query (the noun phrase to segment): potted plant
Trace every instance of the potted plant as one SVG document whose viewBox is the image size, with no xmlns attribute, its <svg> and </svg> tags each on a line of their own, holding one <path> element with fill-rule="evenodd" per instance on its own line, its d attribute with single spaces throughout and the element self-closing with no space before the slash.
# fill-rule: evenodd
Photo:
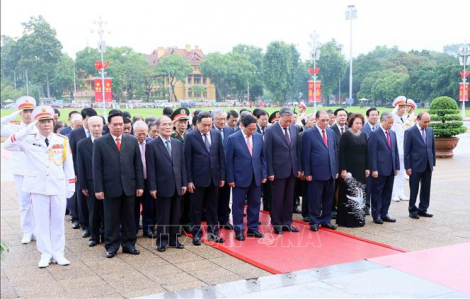
<svg viewBox="0 0 470 299">
<path fill-rule="evenodd" d="M 449 97 L 444 96 L 435 98 L 431 103 L 429 112 L 431 116 L 431 124 L 430 124 L 434 131 L 436 148 L 436 156 L 442 158 L 449 158 L 453 157 L 453 149 L 457 146 L 459 139 L 457 135 L 465 133 L 467 129 L 463 124 L 461 114 L 460 116 L 458 106 L 455 100 Z"/>
</svg>

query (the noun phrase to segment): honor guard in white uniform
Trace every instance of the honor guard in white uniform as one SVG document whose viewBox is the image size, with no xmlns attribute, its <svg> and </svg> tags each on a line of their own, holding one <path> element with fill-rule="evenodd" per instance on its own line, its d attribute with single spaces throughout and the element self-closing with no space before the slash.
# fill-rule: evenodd
<svg viewBox="0 0 470 299">
<path fill-rule="evenodd" d="M 31 194 L 35 223 L 35 234 L 37 241 L 37 247 L 42 255 L 38 266 L 42 268 L 47 267 L 51 261 L 63 266 L 71 263 L 64 257 L 65 239 L 64 217 L 66 206 L 66 198 L 72 196 L 75 191 L 75 184 L 76 180 L 73 165 L 72 156 L 67 137 L 53 133 L 53 124 L 54 110 L 49 106 L 39 106 L 34 109 L 32 114 L 33 122 L 8 138 L 3 145 L 5 149 L 24 152 L 28 169 L 24 177 L 22 191 Z"/>
<path fill-rule="evenodd" d="M 30 243 L 33 238 L 34 226 L 34 220 L 30 194 L 22 191 L 22 188 L 24 176 L 27 170 L 25 163 L 25 157 L 23 152 L 13 151 L 10 157 L 9 166 L 12 170 L 17 194 L 20 212 L 20 223 L 23 235 L 22 242 L 24 244 Z M 1 118 L 1 137 L 9 137 L 32 122 L 31 114 L 36 105 L 36 100 L 29 96 L 22 96 L 16 100 L 16 106 L 18 110 L 10 115 Z M 20 124 L 13 123 L 18 116 L 22 117 Z"/>
<path fill-rule="evenodd" d="M 406 177 L 406 171 L 404 167 L 404 138 L 405 130 L 409 128 L 411 124 L 407 117 L 406 108 L 408 105 L 407 100 L 405 96 L 399 96 L 393 101 L 394 111 L 393 109 L 394 123 L 392 129 L 396 134 L 400 165 L 400 169 L 394 180 L 393 190 L 392 195 L 392 201 L 407 201 L 410 199 L 404 195 L 404 185 Z"/>
</svg>

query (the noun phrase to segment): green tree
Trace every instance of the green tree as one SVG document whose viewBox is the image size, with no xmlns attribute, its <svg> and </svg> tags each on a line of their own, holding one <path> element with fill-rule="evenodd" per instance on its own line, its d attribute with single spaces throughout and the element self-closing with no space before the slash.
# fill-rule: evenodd
<svg viewBox="0 0 470 299">
<path fill-rule="evenodd" d="M 85 71 L 85 76 L 88 77 L 89 75 L 94 76 L 99 76 L 99 72 L 96 70 L 95 65 L 95 61 L 100 61 L 101 59 L 100 54 L 96 48 L 94 48 L 86 47 L 86 48 L 76 53 L 75 65 L 77 69 L 77 70 L 81 70 Z M 109 50 L 111 48 L 108 48 L 108 52 Z"/>
<path fill-rule="evenodd" d="M 283 42 L 275 41 L 268 45 L 266 53 L 263 58 L 263 62 L 262 66 L 263 70 L 263 80 L 266 87 L 272 94 L 274 96 L 274 100 L 283 102 L 287 101 L 289 96 L 292 96 L 296 79 L 296 72 L 300 64 L 298 52 L 293 45 L 289 45 Z"/>
<path fill-rule="evenodd" d="M 210 78 L 211 82 L 215 85 L 216 89 L 216 95 L 217 101 L 223 101 L 229 93 L 230 89 L 230 84 L 229 80 L 228 73 L 229 64 L 227 56 L 218 52 L 216 52 L 207 55 L 204 60 L 200 64 L 200 69 L 203 75 Z"/>
<path fill-rule="evenodd" d="M 28 70 L 29 77 L 32 82 L 43 86 L 43 93 L 50 97 L 50 80 L 56 70 L 56 64 L 60 61 L 62 54 L 62 45 L 56 37 L 56 32 L 45 20 L 41 15 L 37 17 L 31 17 L 28 22 L 22 24 L 24 29 L 22 37 L 17 42 L 18 50 L 20 58 L 18 64 L 22 70 Z"/>
<path fill-rule="evenodd" d="M 66 54 L 62 54 L 60 59 L 55 66 L 55 70 L 52 75 L 50 79 L 51 87 L 52 91 L 56 96 L 60 96 L 64 94 L 64 92 L 69 94 L 69 96 L 73 97 L 73 89 L 72 87 L 73 83 L 73 79 L 74 63 L 73 59 Z"/>
<path fill-rule="evenodd" d="M 340 46 L 333 38 L 332 40 L 324 44 L 320 47 L 321 53 L 317 66 L 319 66 L 321 70 L 318 77 L 322 82 L 322 92 L 325 96 L 333 93 L 333 90 L 337 89 L 338 83 L 338 79 L 343 78 L 345 74 L 347 63 L 344 57 L 340 51 Z"/>
<path fill-rule="evenodd" d="M 171 87 L 172 93 L 175 101 L 179 101 L 174 90 L 177 81 L 184 83 L 186 82 L 186 78 L 193 70 L 193 69 L 189 62 L 183 58 L 177 55 L 169 55 L 171 56 L 164 57 L 161 62 L 158 63 L 157 68 L 157 72 L 163 76 L 167 76 L 169 79 L 169 83 Z"/>
<path fill-rule="evenodd" d="M 193 88 L 194 93 L 197 98 L 202 97 L 203 97 L 205 92 L 206 92 L 206 87 L 203 85 L 202 85 L 196 84 L 198 85 L 194 85 Z"/>
<path fill-rule="evenodd" d="M 253 78 L 250 82 L 249 90 L 251 98 L 257 98 L 263 95 L 263 89 L 262 66 L 263 56 L 262 49 L 254 46 L 240 44 L 232 48 L 232 52 L 242 54 L 248 55 L 250 61 L 256 68 L 256 70 Z"/>
</svg>

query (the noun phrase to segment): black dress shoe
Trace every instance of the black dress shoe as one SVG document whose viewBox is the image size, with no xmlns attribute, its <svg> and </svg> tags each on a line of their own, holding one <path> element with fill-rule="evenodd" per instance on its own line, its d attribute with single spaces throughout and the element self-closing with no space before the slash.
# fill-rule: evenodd
<svg viewBox="0 0 470 299">
<path fill-rule="evenodd" d="M 194 237 L 192 243 L 194 244 L 192 245 L 199 246 L 201 245 L 201 241 L 200 238 L 196 237 Z"/>
<path fill-rule="evenodd" d="M 410 213 L 409 216 L 410 218 L 415 219 L 420 219 L 420 218 L 417 213 Z"/>
<path fill-rule="evenodd" d="M 294 232 L 298 232 L 300 231 L 296 228 L 292 226 L 283 226 L 282 229 L 284 231 Z"/>
<path fill-rule="evenodd" d="M 73 220 L 72 223 L 72 228 L 75 229 L 79 229 L 80 225 L 79 226 L 79 221 L 77 220 Z"/>
<path fill-rule="evenodd" d="M 90 235 L 90 231 L 87 229 L 86 229 L 82 231 L 82 237 L 85 238 L 89 237 Z"/>
<path fill-rule="evenodd" d="M 365 210 L 364 208 L 365 215 L 370 215 L 370 211 L 367 207 Z"/>
<path fill-rule="evenodd" d="M 208 241 L 214 242 L 217 243 L 224 243 L 225 241 L 224 239 L 216 235 L 212 234 L 211 233 L 208 237 Z"/>
<path fill-rule="evenodd" d="M 396 222 L 396 219 L 392 218 L 391 217 L 387 215 L 388 216 L 382 217 L 383 222 L 389 222 L 393 223 Z"/>
<path fill-rule="evenodd" d="M 166 251 L 166 247 L 164 246 L 158 246 L 157 249 L 158 252 L 165 252 Z"/>
<path fill-rule="evenodd" d="M 135 248 L 125 248 L 125 246 L 122 250 L 123 253 L 134 255 L 139 255 L 140 253 L 140 251 Z"/>
<path fill-rule="evenodd" d="M 170 247 L 172 247 L 176 249 L 184 249 L 185 248 L 183 244 L 179 243 L 178 243 L 174 246 L 170 245 Z"/>
<path fill-rule="evenodd" d="M 374 223 L 379 224 L 383 224 L 383 220 L 380 218 L 375 218 L 373 221 Z"/>
<path fill-rule="evenodd" d="M 221 224 L 220 227 L 222 229 L 234 230 L 234 228 L 232 224 L 228 223 L 224 224 Z"/>
<path fill-rule="evenodd" d="M 319 231 L 318 230 L 318 224 L 312 224 L 314 225 L 310 225 L 310 229 L 315 232 Z"/>
<path fill-rule="evenodd" d="M 283 232 L 281 228 L 274 228 L 274 233 L 279 235 L 283 234 Z"/>
<path fill-rule="evenodd" d="M 88 244 L 89 247 L 93 247 L 97 245 L 98 243 L 98 241 L 94 240 L 90 240 Z"/>
<path fill-rule="evenodd" d="M 338 229 L 337 228 L 336 226 L 331 224 L 332 223 L 326 223 L 321 225 L 322 227 L 334 230 Z"/>
<path fill-rule="evenodd" d="M 243 233 L 238 234 L 236 236 L 236 240 L 241 241 L 245 241 L 245 235 L 244 237 Z"/>
<path fill-rule="evenodd" d="M 305 222 L 310 223 L 310 218 L 308 217 L 303 217 L 302 221 Z"/>
<path fill-rule="evenodd" d="M 257 230 L 252 230 L 254 231 L 248 230 L 247 232 L 247 236 L 258 238 L 262 238 L 265 236 Z"/>
<path fill-rule="evenodd" d="M 425 212 L 418 212 L 418 215 L 422 217 L 433 217 L 433 214 L 432 214 Z"/>
<path fill-rule="evenodd" d="M 117 252 L 113 251 L 107 251 L 106 254 L 106 258 L 114 258 L 112 257 L 116 256 Z"/>
</svg>

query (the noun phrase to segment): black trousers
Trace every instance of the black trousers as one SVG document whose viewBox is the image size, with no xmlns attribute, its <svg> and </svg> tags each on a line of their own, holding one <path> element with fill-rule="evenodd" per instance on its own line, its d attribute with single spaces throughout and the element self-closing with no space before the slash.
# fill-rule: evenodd
<svg viewBox="0 0 470 299">
<path fill-rule="evenodd" d="M 202 237 L 201 223 L 203 211 L 205 208 L 206 215 L 205 213 L 208 226 L 208 233 L 212 233 L 218 236 L 218 197 L 219 187 L 214 185 L 211 181 L 211 186 L 205 187 L 196 186 L 194 193 L 190 194 L 191 206 L 191 224 L 193 225 L 192 230 L 193 237 Z"/>
<path fill-rule="evenodd" d="M 81 191 L 80 183 L 79 181 L 77 185 L 76 183 L 76 199 L 78 207 L 79 218 L 79 222 L 82 229 L 84 230 L 89 229 L 89 213 L 87 201 L 86 197 L 85 197 Z"/>
<path fill-rule="evenodd" d="M 290 226 L 292 223 L 294 193 L 295 180 L 297 179 L 292 175 L 285 179 L 279 179 L 275 178 L 272 182 L 272 199 L 270 215 L 271 215 L 271 223 L 274 228 L 282 228 L 282 226 Z"/>
<path fill-rule="evenodd" d="M 263 205 L 263 210 L 265 211 L 269 211 L 271 210 L 272 196 L 272 182 L 268 180 L 262 185 L 262 191 L 263 197 L 262 201 Z"/>
<path fill-rule="evenodd" d="M 369 210 L 371 207 L 371 193 L 372 177 L 370 174 L 369 177 L 366 178 L 366 201 L 365 205 L 367 210 Z"/>
<path fill-rule="evenodd" d="M 94 190 L 92 187 L 88 190 L 89 196 L 87 197 L 83 195 L 84 198 L 86 198 L 89 215 L 89 226 L 88 226 L 91 235 L 90 239 L 99 242 L 100 240 L 100 235 L 102 235 L 104 231 L 104 221 L 103 204 L 103 200 L 96 199 Z M 93 186 L 93 181 L 87 181 L 88 186 Z"/>
<path fill-rule="evenodd" d="M 392 195 L 394 178 L 395 178 L 394 174 L 386 176 L 379 174 L 378 178 L 372 178 L 371 191 L 371 199 L 372 215 L 373 219 L 381 218 L 387 216 L 391 200 Z"/>
<path fill-rule="evenodd" d="M 171 197 L 157 197 L 155 201 L 155 209 L 157 222 L 156 237 L 156 245 L 165 247 L 169 245 L 174 246 L 178 243 L 177 241 L 179 229 L 180 214 L 181 208 L 181 197 L 176 193 Z"/>
<path fill-rule="evenodd" d="M 300 196 L 302 195 L 300 187 L 300 182 L 302 181 L 298 178 L 296 178 L 295 181 L 294 192 L 293 209 L 295 210 L 300 204 Z"/>
<path fill-rule="evenodd" d="M 150 194 L 149 187 L 148 189 L 147 181 L 145 181 L 145 186 L 143 194 L 141 197 L 135 197 L 134 210 L 136 233 L 138 232 L 140 224 L 140 217 L 141 213 L 140 209 L 140 205 L 142 205 L 142 224 L 144 235 L 152 231 L 154 227 L 155 223 L 155 200 Z"/>
<path fill-rule="evenodd" d="M 430 195 L 432 172 L 428 164 L 426 171 L 422 172 L 415 172 L 413 171 L 409 179 L 410 192 L 409 213 L 426 212 L 429 207 L 430 201 Z M 419 203 L 419 207 L 416 207 L 416 203 L 419 189 L 421 184 L 421 188 L 419 193 L 420 197 Z"/>
<path fill-rule="evenodd" d="M 183 195 L 180 202 L 181 202 L 181 208 L 180 224 L 183 225 L 187 225 L 191 223 L 191 206 L 190 193 L 188 192 Z"/>
<path fill-rule="evenodd" d="M 81 192 L 81 190 L 78 190 L 78 186 L 76 187 L 76 191 L 71 198 L 67 198 L 67 209 L 69 212 L 70 217 L 71 215 L 72 221 L 79 220 L 79 215 L 77 201 L 77 192 Z"/>
<path fill-rule="evenodd" d="M 306 181 L 299 181 L 299 188 L 301 193 L 302 199 L 301 209 L 302 213 L 302 217 L 305 218 L 309 216 L 308 207 L 308 182 Z"/>
<path fill-rule="evenodd" d="M 127 196 L 123 194 L 119 197 L 105 197 L 104 202 L 105 237 L 105 247 L 107 251 L 112 251 L 117 252 L 120 246 L 124 248 L 134 248 L 136 241 L 136 234 L 134 214 L 134 196 Z"/>
<path fill-rule="evenodd" d="M 224 225 L 228 223 L 229 223 L 229 217 L 231 212 L 230 205 L 230 200 L 231 188 L 227 185 L 229 184 L 225 184 L 223 187 L 219 188 L 219 192 L 218 213 L 218 220 L 220 224 L 220 225 Z"/>
<path fill-rule="evenodd" d="M 334 201 L 335 179 L 330 179 L 328 180 L 313 180 L 310 182 L 308 182 L 308 196 L 310 225 L 317 224 L 323 225 L 330 223 L 331 219 L 332 207 L 332 201 Z"/>
</svg>

